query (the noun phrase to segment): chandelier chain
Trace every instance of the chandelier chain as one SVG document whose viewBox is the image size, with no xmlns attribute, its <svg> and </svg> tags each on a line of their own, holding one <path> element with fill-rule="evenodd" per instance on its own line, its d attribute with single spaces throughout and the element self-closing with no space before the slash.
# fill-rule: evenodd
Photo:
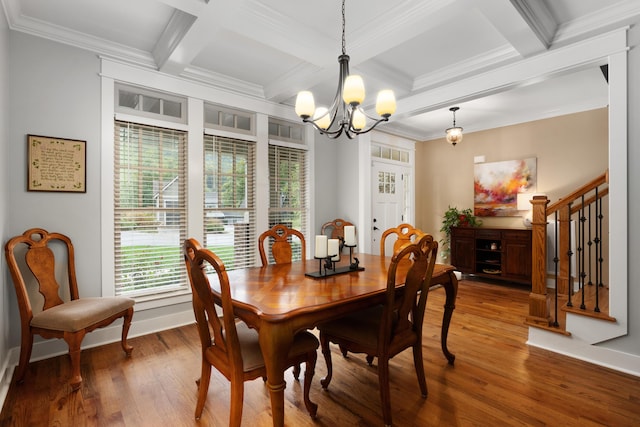
<svg viewBox="0 0 640 427">
<path fill-rule="evenodd" d="M 342 54 L 345 55 L 346 53 L 345 29 L 345 0 L 343 0 L 342 3 Z"/>
</svg>

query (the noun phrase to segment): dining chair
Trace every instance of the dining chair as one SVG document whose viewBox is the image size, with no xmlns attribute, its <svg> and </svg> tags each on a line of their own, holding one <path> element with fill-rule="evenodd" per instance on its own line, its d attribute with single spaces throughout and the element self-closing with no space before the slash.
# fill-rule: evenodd
<svg viewBox="0 0 640 427">
<path fill-rule="evenodd" d="M 422 396 L 426 398 L 427 390 L 422 353 L 422 327 L 428 291 L 436 259 L 438 244 L 430 234 L 423 234 L 417 241 L 401 247 L 393 254 L 388 270 L 384 303 L 371 308 L 351 313 L 346 316 L 319 325 L 321 347 L 327 366 L 327 376 L 321 380 L 322 388 L 328 388 L 332 378 L 332 367 L 330 343 L 338 344 L 340 348 L 355 353 L 365 353 L 370 366 L 375 356 L 378 360 L 378 371 L 380 395 L 384 422 L 385 426 L 391 426 L 392 420 L 389 379 L 389 360 L 406 349 L 412 348 L 415 369 Z M 404 283 L 401 293 L 395 286 Z"/>
<path fill-rule="evenodd" d="M 386 250 L 386 239 L 389 238 L 395 237 L 393 248 L 394 253 L 402 246 L 413 241 L 424 233 L 420 229 L 416 228 L 411 225 L 406 223 L 403 223 L 395 227 L 385 230 L 381 236 L 380 243 L 380 253 L 384 258 Z"/>
<path fill-rule="evenodd" d="M 230 285 L 225 266 L 216 254 L 201 246 L 197 240 L 190 238 L 184 242 L 184 257 L 193 296 L 192 303 L 202 348 L 201 376 L 198 381 L 198 395 L 195 413 L 195 418 L 200 419 L 208 393 L 212 365 L 231 382 L 230 426 L 240 426 L 243 408 L 244 382 L 260 377 L 267 378 L 265 365 L 259 343 L 257 331 L 235 317 L 232 304 Z M 317 359 L 318 339 L 306 330 L 296 334 L 286 361 L 287 368 L 305 362 L 304 389 L 304 403 L 311 417 L 315 418 L 317 411 L 317 405 L 309 399 L 309 393 Z M 218 285 L 212 287 L 209 278 L 214 278 Z"/>
<path fill-rule="evenodd" d="M 321 234 L 327 236 L 332 239 L 340 239 L 340 251 L 342 251 L 344 244 L 344 226 L 350 226 L 354 225 L 350 222 L 340 218 L 338 218 L 331 221 L 324 223 L 321 228 Z"/>
<path fill-rule="evenodd" d="M 290 228 L 283 224 L 276 224 L 270 229 L 264 232 L 259 236 L 258 243 L 258 247 L 262 265 L 265 266 L 269 264 L 269 260 L 265 246 L 265 242 L 272 240 L 273 242 L 270 247 L 270 254 L 276 264 L 287 263 L 291 263 L 293 258 L 292 237 L 296 237 L 300 244 L 300 256 L 302 260 L 306 259 L 306 244 L 304 236 L 300 231 Z"/>
<path fill-rule="evenodd" d="M 16 293 L 21 322 L 21 344 L 19 361 L 15 377 L 18 384 L 23 382 L 32 352 L 34 336 L 39 335 L 45 338 L 62 338 L 68 345 L 71 366 L 71 377 L 69 382 L 73 391 L 78 390 L 82 384 L 80 369 L 81 344 L 86 334 L 98 328 L 104 327 L 123 317 L 121 346 L 128 358 L 134 348 L 127 343 L 127 337 L 133 315 L 134 300 L 124 297 L 90 297 L 80 298 L 75 268 L 74 247 L 69 237 L 59 233 L 51 233 L 41 228 L 31 228 L 5 242 L 5 255 Z M 64 288 L 57 281 L 66 276 Z M 61 257 L 56 259 L 55 252 Z"/>
</svg>

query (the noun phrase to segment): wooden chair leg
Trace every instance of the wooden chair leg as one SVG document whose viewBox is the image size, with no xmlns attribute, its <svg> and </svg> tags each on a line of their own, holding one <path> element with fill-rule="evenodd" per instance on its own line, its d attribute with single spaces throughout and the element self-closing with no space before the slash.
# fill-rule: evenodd
<svg viewBox="0 0 640 427">
<path fill-rule="evenodd" d="M 313 378 L 315 371 L 315 367 L 317 359 L 317 355 L 316 350 L 307 354 L 307 359 L 305 364 L 304 385 L 304 394 L 303 392 L 305 406 L 311 417 L 311 418 L 315 419 L 317 412 L 318 405 L 310 400 L 309 394 L 312 383 Z"/>
<path fill-rule="evenodd" d="M 329 340 L 325 334 L 321 333 L 320 338 L 322 353 L 324 357 L 326 364 L 327 369 L 327 373 L 325 377 L 321 379 L 321 384 L 324 389 L 327 389 L 331 381 L 332 377 L 332 367 L 331 352 L 329 346 Z"/>
<path fill-rule="evenodd" d="M 70 383 L 72 391 L 76 391 L 81 387 L 82 381 L 80 370 L 80 363 L 81 343 L 87 331 L 82 330 L 75 332 L 64 332 L 64 339 L 67 343 L 69 348 L 69 353 L 71 365 L 71 376 Z"/>
<path fill-rule="evenodd" d="M 123 319 L 123 324 L 121 340 L 121 345 L 123 349 L 127 356 L 127 357 L 131 356 L 132 350 L 134 348 L 127 343 L 127 338 L 131 323 L 133 315 L 133 307 L 130 307 L 125 315 Z"/>
<path fill-rule="evenodd" d="M 299 363 L 297 364 L 295 364 L 293 368 L 293 375 L 295 379 L 295 380 L 299 380 L 299 376 L 301 372 L 301 367 Z"/>
<path fill-rule="evenodd" d="M 392 424 L 392 419 L 390 395 L 389 370 L 388 358 L 382 357 L 378 357 L 378 367 L 379 385 L 381 402 L 384 424 L 390 427 Z"/>
<path fill-rule="evenodd" d="M 195 419 L 198 420 L 202 417 L 201 416 L 207 396 L 210 383 L 211 373 L 211 365 L 204 360 L 203 359 L 201 370 L 201 376 L 196 382 L 198 386 L 198 395 L 195 413 Z"/>
<path fill-rule="evenodd" d="M 426 398 L 428 393 L 424 368 L 422 353 L 422 346 L 420 341 L 413 346 L 413 351 L 414 363 L 419 386 L 421 391 L 422 397 Z"/>
<path fill-rule="evenodd" d="M 27 330 L 23 330 L 21 337 L 21 346 L 18 366 L 15 377 L 17 383 L 22 383 L 24 379 L 30 359 L 32 351 L 33 341 L 33 335 Z"/>
<path fill-rule="evenodd" d="M 241 423 L 243 407 L 244 381 L 242 377 L 237 378 L 231 378 L 231 389 L 230 416 L 229 427 L 240 427 Z"/>
</svg>

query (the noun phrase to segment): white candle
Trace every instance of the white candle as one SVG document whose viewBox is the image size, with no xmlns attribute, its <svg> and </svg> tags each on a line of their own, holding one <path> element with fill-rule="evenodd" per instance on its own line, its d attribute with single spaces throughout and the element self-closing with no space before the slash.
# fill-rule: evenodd
<svg viewBox="0 0 640 427">
<path fill-rule="evenodd" d="M 327 243 L 328 237 L 325 235 L 316 235 L 315 242 L 315 257 L 318 258 L 326 258 L 327 256 Z"/>
<path fill-rule="evenodd" d="M 344 226 L 344 233 L 345 245 L 348 246 L 356 246 L 355 230 L 355 226 Z"/>
<path fill-rule="evenodd" d="M 340 260 L 339 247 L 339 240 L 337 239 L 328 239 L 328 256 L 331 256 L 332 261 L 338 261 Z"/>
</svg>

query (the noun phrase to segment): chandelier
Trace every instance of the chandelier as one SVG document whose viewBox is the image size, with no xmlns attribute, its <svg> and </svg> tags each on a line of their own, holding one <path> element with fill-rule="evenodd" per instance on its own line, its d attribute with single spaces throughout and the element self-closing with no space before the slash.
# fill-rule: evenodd
<svg viewBox="0 0 640 427">
<path fill-rule="evenodd" d="M 345 32 L 345 0 L 342 0 L 342 54 L 337 58 L 340 65 L 339 81 L 336 95 L 330 108 L 320 107 L 316 109 L 313 94 L 309 91 L 302 91 L 298 93 L 295 106 L 295 112 L 305 123 L 309 123 L 321 133 L 333 139 L 337 138 L 344 132 L 347 137 L 351 139 L 356 135 L 362 134 L 370 131 L 382 122 L 386 122 L 396 109 L 396 103 L 394 94 L 392 90 L 383 90 L 378 93 L 376 105 L 376 112 L 381 117 L 377 118 L 367 115 L 361 107 L 365 97 L 364 81 L 360 75 L 349 75 L 349 57 L 346 53 Z M 367 128 L 367 119 L 374 121 Z"/>
<path fill-rule="evenodd" d="M 463 138 L 463 133 L 462 135 L 463 128 L 456 125 L 455 117 L 455 113 L 459 110 L 459 107 L 452 107 L 449 109 L 453 114 L 453 126 L 447 129 L 446 130 L 446 138 L 447 142 L 448 142 L 454 146 L 459 142 L 461 142 Z"/>
</svg>

